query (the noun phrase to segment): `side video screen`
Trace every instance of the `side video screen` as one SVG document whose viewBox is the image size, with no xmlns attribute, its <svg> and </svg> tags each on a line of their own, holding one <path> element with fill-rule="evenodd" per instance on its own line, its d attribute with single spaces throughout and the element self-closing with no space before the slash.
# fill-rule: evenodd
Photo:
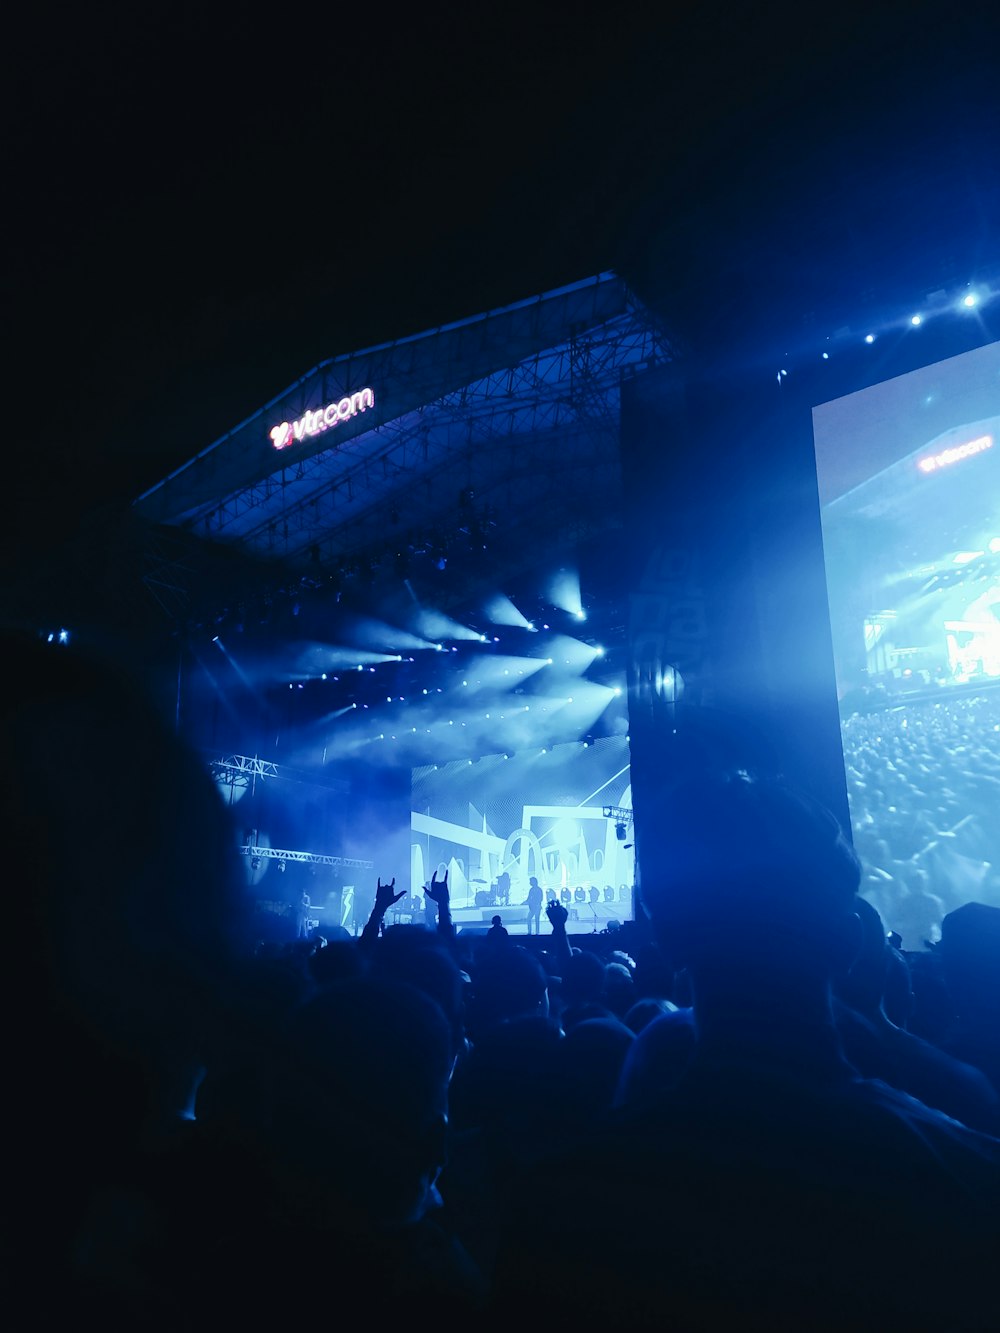
<svg viewBox="0 0 1000 1333">
<path fill-rule="evenodd" d="M 879 909 L 886 927 L 902 935 L 904 949 L 919 950 L 938 939 L 943 915 L 970 899 L 1000 905 L 1000 823 L 994 814 L 1000 786 L 1000 344 L 994 343 L 814 407 L 813 426 L 825 564 L 847 786 L 855 846 L 865 863 L 864 895 Z"/>
</svg>

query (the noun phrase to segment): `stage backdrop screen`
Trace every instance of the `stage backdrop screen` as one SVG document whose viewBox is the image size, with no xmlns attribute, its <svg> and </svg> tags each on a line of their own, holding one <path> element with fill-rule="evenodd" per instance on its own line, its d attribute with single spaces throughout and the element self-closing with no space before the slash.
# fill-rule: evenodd
<svg viewBox="0 0 1000 1333">
<path fill-rule="evenodd" d="M 921 950 L 939 938 L 942 915 L 972 898 L 1000 906 L 1000 824 L 994 813 L 1000 785 L 1000 344 L 993 343 L 813 407 L 813 426 L 823 543 L 848 797 L 855 845 L 865 864 L 864 895 L 879 909 L 887 930 L 901 934 L 904 949 Z"/>
<path fill-rule="evenodd" d="M 633 919 L 632 890 L 634 876 L 629 746 L 625 735 L 505 756 L 499 755 L 414 769 L 412 777 L 410 905 L 415 914 L 422 912 L 423 888 L 433 874 L 447 870 L 454 920 L 458 930 L 483 928 L 498 913 L 512 936 L 527 930 L 527 896 L 530 877 L 535 876 L 547 901 L 556 896 L 569 910 L 568 930 L 573 933 L 604 931 Z M 541 933 L 551 930 L 542 911 Z"/>
</svg>

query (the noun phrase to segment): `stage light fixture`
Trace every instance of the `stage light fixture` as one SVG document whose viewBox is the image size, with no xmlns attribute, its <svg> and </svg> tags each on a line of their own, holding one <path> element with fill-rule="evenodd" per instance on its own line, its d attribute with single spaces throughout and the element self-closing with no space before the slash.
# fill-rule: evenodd
<svg viewBox="0 0 1000 1333">
<path fill-rule="evenodd" d="M 865 336 L 864 342 L 869 345 L 875 342 L 875 335 L 870 333 Z"/>
<path fill-rule="evenodd" d="M 963 298 L 962 305 L 967 308 L 972 308 L 977 304 L 978 298 L 975 292 L 970 292 Z"/>
<path fill-rule="evenodd" d="M 922 321 L 922 316 L 919 314 L 914 314 L 910 320 L 911 325 L 915 327 L 921 325 Z"/>
</svg>

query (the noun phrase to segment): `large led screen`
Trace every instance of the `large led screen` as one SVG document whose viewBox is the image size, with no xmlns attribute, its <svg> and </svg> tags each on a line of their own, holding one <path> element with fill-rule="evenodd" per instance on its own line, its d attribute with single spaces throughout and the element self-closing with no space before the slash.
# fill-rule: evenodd
<svg viewBox="0 0 1000 1333">
<path fill-rule="evenodd" d="M 887 929 L 901 934 L 904 948 L 919 950 L 939 939 L 942 916 L 970 899 L 1000 905 L 1000 821 L 995 817 L 1000 785 L 1000 344 L 993 343 L 814 407 L 813 424 L 823 543 L 847 787 L 854 841 L 865 865 L 864 895 L 879 909 Z"/>
</svg>

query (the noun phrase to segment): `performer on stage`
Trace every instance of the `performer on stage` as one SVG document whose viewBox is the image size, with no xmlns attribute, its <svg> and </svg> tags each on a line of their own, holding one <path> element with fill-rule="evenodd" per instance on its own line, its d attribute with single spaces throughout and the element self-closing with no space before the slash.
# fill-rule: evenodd
<svg viewBox="0 0 1000 1333">
<path fill-rule="evenodd" d="M 311 899 L 309 893 L 303 892 L 300 900 L 295 909 L 295 928 L 296 939 L 308 938 L 313 925 Z"/>
<path fill-rule="evenodd" d="M 543 901 L 543 893 L 536 877 L 532 875 L 529 880 L 529 886 L 526 899 L 527 909 L 527 934 L 540 934 L 540 918 Z"/>
</svg>

